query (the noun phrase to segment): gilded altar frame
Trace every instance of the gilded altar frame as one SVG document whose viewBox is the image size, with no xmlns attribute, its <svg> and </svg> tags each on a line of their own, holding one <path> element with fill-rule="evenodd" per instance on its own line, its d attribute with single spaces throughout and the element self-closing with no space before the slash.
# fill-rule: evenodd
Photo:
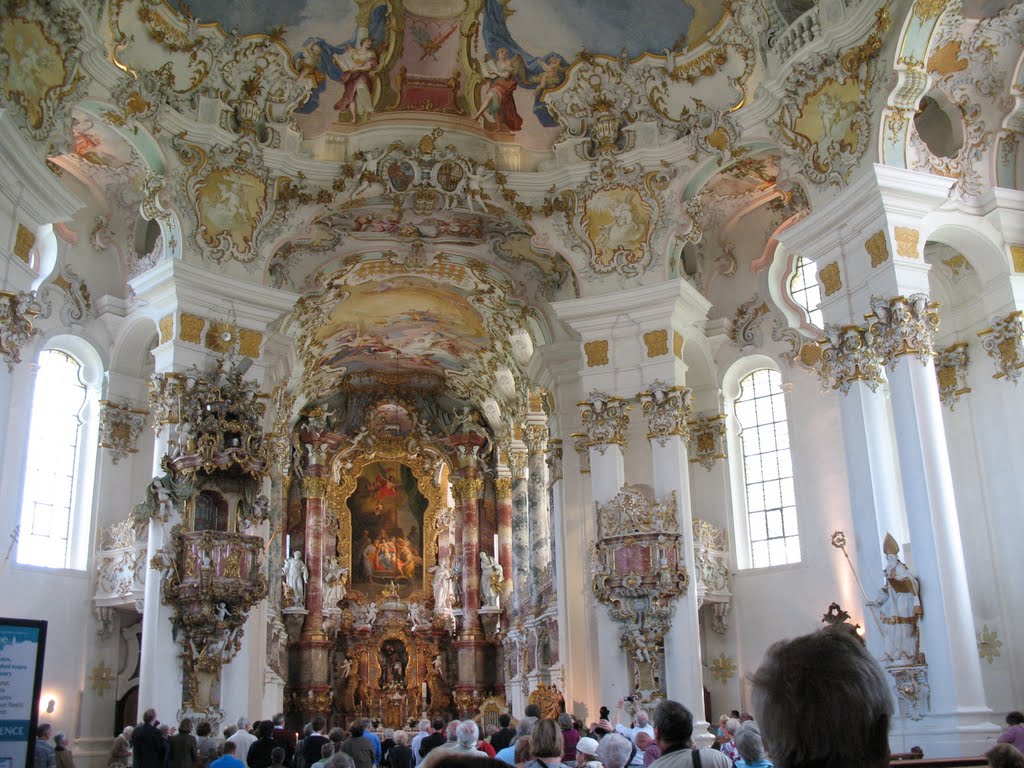
<svg viewBox="0 0 1024 768">
<path fill-rule="evenodd" d="M 425 599 L 433 593 L 430 569 L 437 563 L 438 539 L 437 522 L 439 510 L 444 506 L 448 472 L 447 460 L 441 452 L 425 451 L 417 444 L 415 453 L 409 453 L 410 442 L 408 438 L 385 438 L 375 441 L 367 451 L 346 461 L 346 467 L 339 484 L 330 484 L 328 494 L 329 510 L 337 519 L 337 555 L 341 565 L 353 572 L 352 549 L 353 541 L 352 518 L 348 503 L 357 486 L 357 479 L 368 464 L 384 461 L 395 461 L 407 467 L 415 478 L 418 490 L 428 502 L 423 517 L 423 569 L 422 583 L 406 601 Z M 429 466 L 437 460 L 444 461 L 439 483 L 435 486 Z"/>
</svg>

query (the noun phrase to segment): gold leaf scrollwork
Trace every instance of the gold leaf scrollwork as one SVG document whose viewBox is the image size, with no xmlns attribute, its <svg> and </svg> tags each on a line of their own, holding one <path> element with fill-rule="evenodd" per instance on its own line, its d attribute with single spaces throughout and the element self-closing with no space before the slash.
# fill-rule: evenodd
<svg viewBox="0 0 1024 768">
<path fill-rule="evenodd" d="M 648 438 L 656 441 L 663 447 L 667 445 L 669 436 L 676 435 L 686 437 L 688 433 L 688 422 L 692 413 L 692 393 L 689 389 L 679 386 L 671 386 L 657 379 L 647 390 L 637 395 L 648 424 Z"/>
<path fill-rule="evenodd" d="M 587 400 L 577 403 L 581 410 L 581 420 L 590 446 L 596 447 L 602 455 L 609 445 L 617 445 L 625 447 L 627 442 L 626 431 L 629 421 L 628 413 L 629 405 L 625 399 L 608 395 L 597 391 L 592 391 Z"/>
<path fill-rule="evenodd" d="M 306 498 L 321 498 L 326 499 L 330 494 L 330 486 L 334 484 L 326 477 L 307 476 L 302 479 L 303 487 L 303 496 Z"/>
</svg>

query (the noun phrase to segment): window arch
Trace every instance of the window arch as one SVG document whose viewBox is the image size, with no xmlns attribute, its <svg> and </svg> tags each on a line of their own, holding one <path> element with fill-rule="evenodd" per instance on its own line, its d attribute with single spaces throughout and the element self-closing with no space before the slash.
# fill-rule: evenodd
<svg viewBox="0 0 1024 768">
<path fill-rule="evenodd" d="M 731 370 L 732 385 L 724 387 L 731 406 L 730 464 L 733 475 L 733 502 L 735 511 L 737 560 L 739 568 L 756 568 L 798 563 L 801 559 L 787 413 L 781 375 L 776 368 L 765 365 L 758 356 Z"/>
<path fill-rule="evenodd" d="M 87 567 L 89 534 L 92 514 L 92 477 L 95 464 L 99 375 L 102 370 L 96 354 L 86 343 L 51 346 L 39 354 L 32 398 L 22 490 L 17 562 L 25 565 L 83 570 Z"/>
</svg>

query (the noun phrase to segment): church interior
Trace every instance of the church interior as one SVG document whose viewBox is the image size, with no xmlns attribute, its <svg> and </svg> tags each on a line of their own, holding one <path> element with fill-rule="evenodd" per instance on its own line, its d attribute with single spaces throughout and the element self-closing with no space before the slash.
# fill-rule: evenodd
<svg viewBox="0 0 1024 768">
<path fill-rule="evenodd" d="M 1024 697 L 1024 588 L 1020 555 L 1024 392 L 1024 3 L 1001 0 L 336 0 L 3 0 L 0 15 L 0 568 L 0 616 L 48 622 L 39 717 L 69 735 L 79 768 L 105 768 L 111 738 L 153 706 L 168 723 L 187 716 L 215 727 L 283 712 L 291 731 L 321 714 L 334 726 L 360 716 L 396 729 L 427 717 L 521 717 L 529 702 L 591 722 L 626 696 L 649 708 L 666 697 L 686 703 L 702 722 L 750 705 L 750 678 L 771 643 L 833 623 L 852 624 L 893 684 L 892 753 L 920 746 L 927 757 L 981 755 Z"/>
</svg>

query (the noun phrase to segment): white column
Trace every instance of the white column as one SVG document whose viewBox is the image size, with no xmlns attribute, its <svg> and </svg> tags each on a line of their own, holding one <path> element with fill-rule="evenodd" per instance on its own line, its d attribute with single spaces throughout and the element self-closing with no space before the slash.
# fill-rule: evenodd
<svg viewBox="0 0 1024 768">
<path fill-rule="evenodd" d="M 677 516 L 681 539 L 683 560 L 691 581 L 686 593 L 677 598 L 671 626 L 665 638 L 665 690 L 668 698 L 680 701 L 694 713 L 694 734 L 699 736 L 707 733 L 707 723 L 702 717 L 704 709 L 703 684 L 697 596 L 695 581 L 697 577 L 693 540 L 692 515 L 688 460 L 685 438 L 679 435 L 670 435 L 663 438 L 664 446 L 657 440 L 651 440 L 654 494 L 660 501 L 674 491 L 677 499 Z"/>
<path fill-rule="evenodd" d="M 887 533 L 891 533 L 897 541 L 905 542 L 909 539 L 904 521 L 902 493 L 890 414 L 884 390 L 872 391 L 866 382 L 858 381 L 852 383 L 848 394 L 840 399 L 840 406 L 851 509 L 855 523 L 852 533 L 855 551 L 853 564 L 871 598 L 881 585 L 885 565 L 881 545 Z M 866 645 L 878 659 L 883 655 L 883 643 L 878 621 L 865 614 L 864 620 Z"/>
<path fill-rule="evenodd" d="M 899 459 L 912 549 L 912 563 L 920 578 L 923 615 L 920 626 L 922 649 L 928 662 L 932 714 L 962 734 L 960 740 L 951 735 L 948 754 L 960 754 L 959 749 L 979 750 L 985 743 L 983 735 L 992 729 L 986 722 L 991 715 L 985 701 L 952 480 L 933 362 L 929 356 L 923 363 L 908 356 L 898 359 L 890 376 Z"/>
</svg>

